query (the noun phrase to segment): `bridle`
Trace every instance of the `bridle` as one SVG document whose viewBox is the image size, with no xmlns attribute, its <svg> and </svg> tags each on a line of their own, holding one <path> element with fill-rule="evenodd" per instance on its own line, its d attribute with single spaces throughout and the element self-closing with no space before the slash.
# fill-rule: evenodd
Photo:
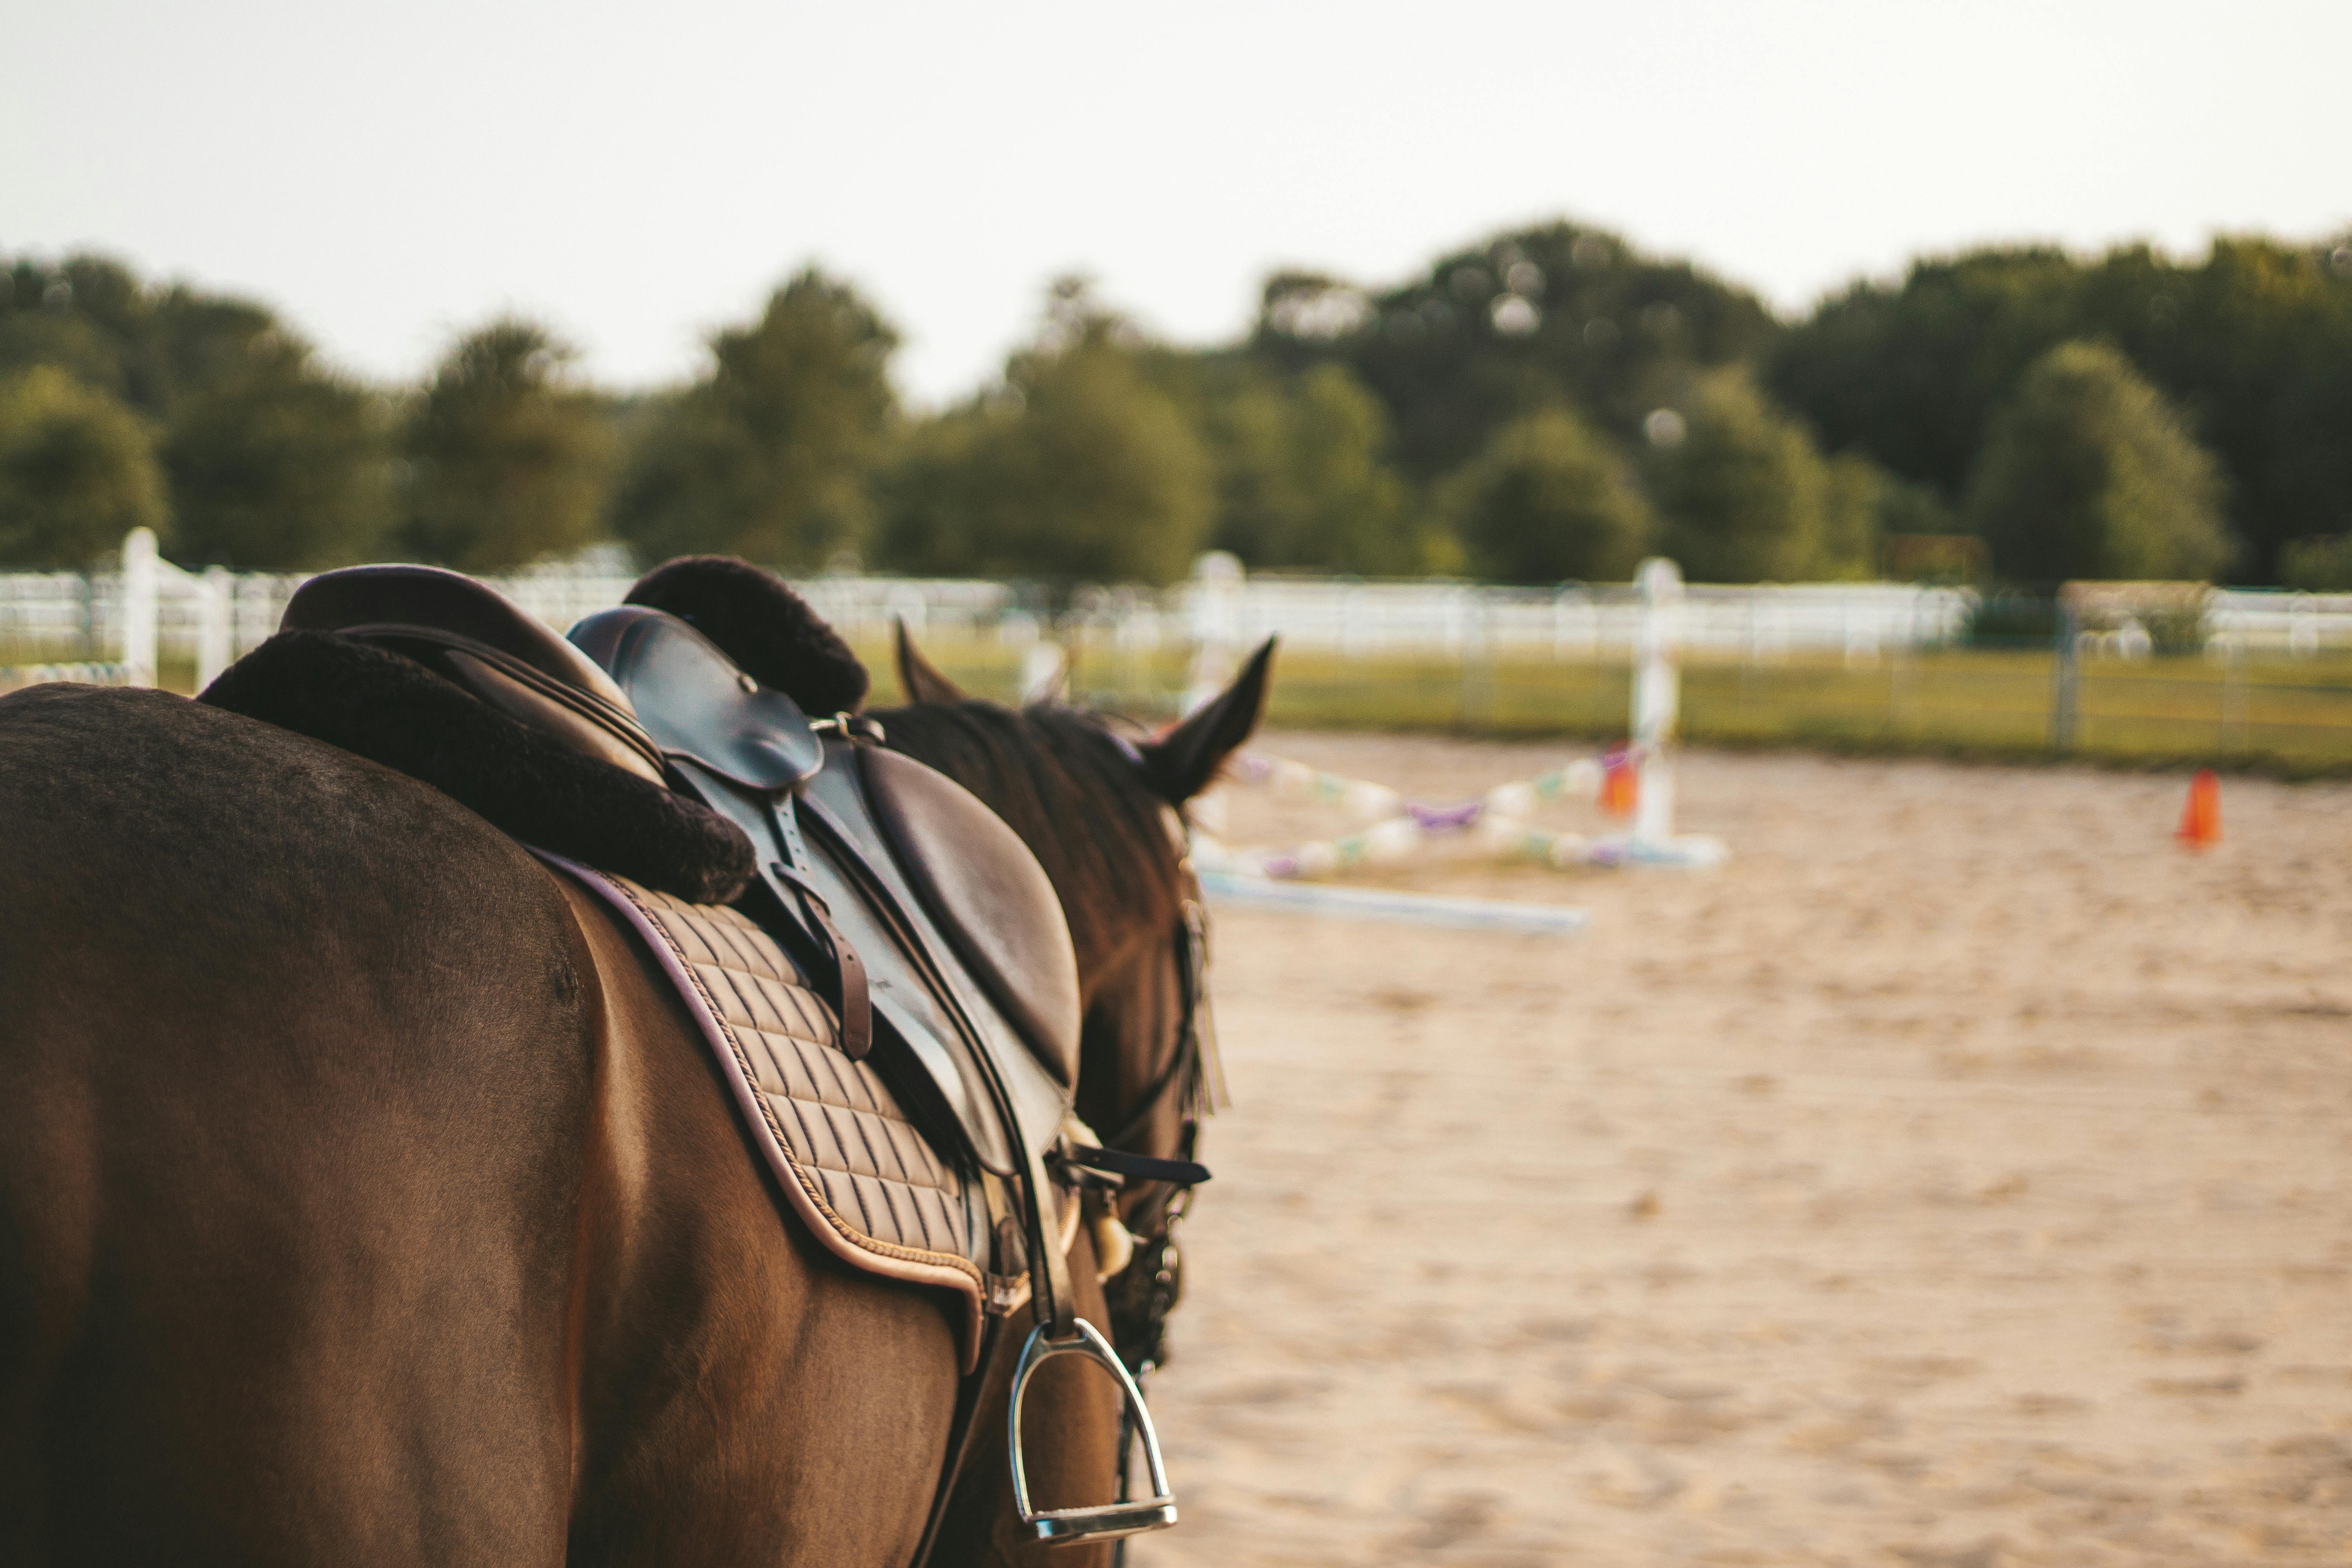
<svg viewBox="0 0 2352 1568">
<path fill-rule="evenodd" d="M 1140 1380 L 1163 1361 L 1165 1319 L 1181 1293 L 1181 1254 L 1175 1237 L 1189 1212 L 1197 1183 L 1207 1175 L 1196 1162 L 1202 1121 L 1226 1100 L 1209 999 L 1206 920 L 1199 884 L 1188 860 L 1181 867 L 1183 885 L 1173 943 L 1178 973 L 1179 1018 L 1176 1046 L 1122 1123 L 1103 1139 L 1108 1152 L 1121 1152 L 1149 1128 L 1171 1096 L 1178 1097 L 1181 1121 L 1175 1159 L 1162 1162 L 1129 1155 L 1119 1161 L 1135 1179 L 1165 1181 L 1171 1188 L 1154 1233 L 1139 1238 L 1133 1260 L 1113 1282 L 1120 1287 L 1111 1303 L 1116 1344 L 1130 1373 Z M 1191 1180 L 1172 1180 L 1171 1168 L 1179 1166 Z"/>
<path fill-rule="evenodd" d="M 1183 884 L 1174 940 L 1180 1003 L 1177 1045 L 1125 1122 L 1103 1141 L 1114 1152 L 1145 1131 L 1171 1094 L 1180 1097 L 1180 1131 L 1175 1162 L 1198 1173 L 1197 1178 L 1173 1184 L 1155 1233 L 1139 1237 L 1127 1268 L 1108 1283 L 1114 1347 L 1139 1388 L 1166 1358 L 1166 1320 L 1181 1296 L 1181 1231 L 1205 1171 L 1195 1163 L 1202 1121 L 1228 1100 L 1208 995 L 1208 944 L 1202 889 L 1188 857 L 1180 866 Z M 1134 1429 L 1132 1414 L 1122 1405 L 1118 1443 L 1117 1497 L 1129 1497 Z M 1125 1563 L 1126 1541 L 1115 1545 L 1113 1568 Z"/>
</svg>

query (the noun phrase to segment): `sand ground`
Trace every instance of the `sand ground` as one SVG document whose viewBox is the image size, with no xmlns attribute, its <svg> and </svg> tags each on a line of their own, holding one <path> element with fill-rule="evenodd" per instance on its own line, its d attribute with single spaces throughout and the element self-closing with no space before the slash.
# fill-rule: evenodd
<svg viewBox="0 0 2352 1568">
<path fill-rule="evenodd" d="M 1227 912 L 1215 928 L 1216 998 L 1235 1107 L 1212 1124 L 1175 1360 L 1152 1388 L 1186 1515 L 1181 1530 L 1135 1543 L 1133 1564 L 1895 1564 L 2352 1563 L 2352 788 L 2227 782 L 2224 845 L 2198 856 L 2173 845 L 2180 777 L 1695 752 L 1681 759 L 1682 824 L 1727 839 L 1736 858 L 1715 873 L 1561 873 L 1432 858 L 1380 884 L 1588 905 L 1591 929 L 1565 942 Z M 1552 748 L 1389 738 L 1275 735 L 1262 748 L 1444 801 L 1556 764 Z M 1234 840 L 1269 844 L 1336 829 L 1333 817 L 1235 791 Z"/>
</svg>

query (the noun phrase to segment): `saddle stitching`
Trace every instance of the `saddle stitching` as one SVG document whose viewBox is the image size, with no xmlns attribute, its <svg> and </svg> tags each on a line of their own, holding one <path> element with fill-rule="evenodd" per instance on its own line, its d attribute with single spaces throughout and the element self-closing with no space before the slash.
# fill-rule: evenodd
<svg viewBox="0 0 2352 1568">
<path fill-rule="evenodd" d="M 680 957 L 711 1014 L 726 1031 L 728 1041 L 747 1078 L 757 1086 L 757 1079 L 748 1055 L 735 1033 L 739 1026 L 719 1008 L 697 967 L 688 961 L 667 921 L 646 907 L 637 889 L 622 879 L 604 877 L 647 914 L 648 921 Z M 856 1245 L 882 1255 L 914 1261 L 946 1261 L 979 1279 L 983 1272 L 966 1257 L 905 1247 L 841 1224 L 844 1235 Z M 764 1112 L 788 1160 L 798 1169 L 831 1170 L 848 1176 L 880 1177 L 879 1170 L 860 1170 L 852 1165 L 803 1157 L 792 1149 L 772 1103 L 772 1095 L 764 1092 L 760 1097 Z M 812 1197 L 837 1225 L 845 1217 L 820 1185 L 807 1188 Z M 800 1099 L 787 1092 L 783 1097 L 792 1101 L 803 1135 L 814 1148 L 817 1142 L 806 1121 Z M 845 1145 L 828 1117 L 825 1124 L 827 1140 L 837 1151 Z M 850 1193 L 863 1209 L 863 1194 L 853 1182 Z M 823 1047 L 831 1045 L 829 1039 L 811 1039 L 808 1043 Z M 940 1192 L 951 1190 L 942 1184 L 925 1184 Z M 763 1053 L 774 1057 L 762 1041 Z M 788 1038 L 798 1038 L 780 1030 Z"/>
</svg>

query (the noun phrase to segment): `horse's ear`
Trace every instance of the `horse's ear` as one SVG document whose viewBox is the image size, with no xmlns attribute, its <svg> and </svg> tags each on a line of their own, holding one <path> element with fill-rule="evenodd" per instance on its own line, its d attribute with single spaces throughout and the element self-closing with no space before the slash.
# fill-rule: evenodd
<svg viewBox="0 0 2352 1568">
<path fill-rule="evenodd" d="M 1261 721 L 1267 699 L 1276 639 L 1270 638 L 1255 652 L 1230 687 L 1187 718 L 1140 748 L 1144 772 L 1155 793 L 1171 805 L 1181 806 L 1211 784 L 1228 758 L 1246 742 Z"/>
<path fill-rule="evenodd" d="M 953 704 L 966 700 L 964 692 L 924 658 L 917 649 L 903 619 L 895 620 L 896 664 L 904 697 L 908 703 Z"/>
</svg>

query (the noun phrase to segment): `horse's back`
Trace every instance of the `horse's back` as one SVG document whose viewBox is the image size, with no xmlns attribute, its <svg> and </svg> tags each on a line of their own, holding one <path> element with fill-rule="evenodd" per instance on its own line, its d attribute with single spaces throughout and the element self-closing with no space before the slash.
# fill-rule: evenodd
<svg viewBox="0 0 2352 1568">
<path fill-rule="evenodd" d="M 160 693 L 49 686 L 0 700 L 0 1562 L 560 1561 L 572 1486 L 567 1362 L 573 1219 L 591 1103 L 598 998 L 561 890 L 519 847 L 435 791 L 316 742 Z"/>
</svg>

